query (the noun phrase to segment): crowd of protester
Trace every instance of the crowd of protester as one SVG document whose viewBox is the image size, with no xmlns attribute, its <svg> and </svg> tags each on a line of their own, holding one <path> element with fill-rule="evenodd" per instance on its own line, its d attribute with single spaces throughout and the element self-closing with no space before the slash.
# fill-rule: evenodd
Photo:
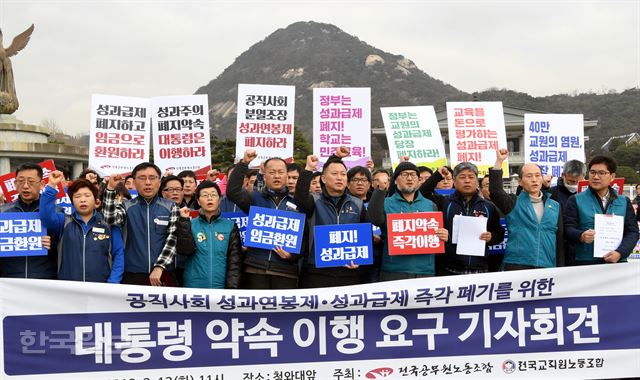
<svg viewBox="0 0 640 380">
<path fill-rule="evenodd" d="M 0 205 L 0 212 L 37 212 L 49 235 L 43 241 L 49 255 L 0 258 L 0 277 L 52 279 L 160 286 L 178 286 L 203 288 L 280 289 L 328 287 L 414 278 L 566 266 L 621 263 L 626 261 L 637 243 L 640 212 L 636 213 L 632 204 L 640 204 L 640 194 L 632 200 L 618 194 L 611 186 L 617 170 L 616 160 L 607 156 L 594 156 L 587 164 L 574 160 L 567 162 L 555 187 L 537 164 L 525 164 L 518 171 L 518 189 L 514 195 L 504 191 L 502 165 L 509 152 L 505 149 L 497 150 L 495 166 L 482 179 L 475 164 L 468 162 L 435 170 L 416 166 L 405 156 L 393 171 L 373 170 L 373 163 L 348 169 L 343 159 L 349 155 L 349 148 L 341 147 L 319 167 L 318 156 L 308 155 L 305 168 L 276 157 L 265 160 L 257 170 L 248 167 L 257 156 L 256 150 L 248 149 L 241 160 L 222 175 L 213 169 L 199 185 L 195 172 L 163 173 L 154 163 L 140 163 L 128 176 L 114 175 L 103 179 L 93 170 L 87 169 L 75 180 L 66 182 L 62 171 L 49 172 L 48 184 L 44 185 L 42 168 L 36 164 L 24 164 L 16 170 L 17 200 Z M 304 213 L 306 217 L 301 253 L 296 255 L 278 246 L 262 249 L 244 246 L 238 226 L 220 214 L 228 212 L 248 212 L 252 206 Z M 323 268 L 315 266 L 314 226 L 370 222 L 381 230 L 379 234 L 373 233 L 373 264 Z M 388 249 L 387 214 L 442 211 L 444 223 L 435 233 L 445 245 L 445 254 L 390 255 Z M 486 230 L 477 236 L 463 235 L 457 239 L 481 239 L 486 247 L 484 256 L 459 255 L 451 237 L 455 215 L 487 218 Z M 624 217 L 624 229 L 619 247 L 601 257 L 594 257 L 595 214 L 612 214 Z M 67 214 L 55 204 L 59 184 L 65 185 L 73 206 L 72 214 Z M 489 247 L 503 241 L 506 232 L 499 221 L 506 218 L 508 240 L 504 254 L 490 254 Z M 589 189 L 578 193 L 578 182 L 587 178 Z"/>
</svg>

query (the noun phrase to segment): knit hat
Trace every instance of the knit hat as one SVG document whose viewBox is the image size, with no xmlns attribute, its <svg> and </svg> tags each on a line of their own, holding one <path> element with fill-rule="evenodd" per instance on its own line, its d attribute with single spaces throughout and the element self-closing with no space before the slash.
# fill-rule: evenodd
<svg viewBox="0 0 640 380">
<path fill-rule="evenodd" d="M 407 161 L 404 161 L 399 163 L 399 164 L 396 168 L 393 174 L 393 181 L 395 181 L 402 171 L 411 170 L 415 171 L 418 176 L 420 175 L 419 171 L 416 165 L 412 163 Z"/>
</svg>

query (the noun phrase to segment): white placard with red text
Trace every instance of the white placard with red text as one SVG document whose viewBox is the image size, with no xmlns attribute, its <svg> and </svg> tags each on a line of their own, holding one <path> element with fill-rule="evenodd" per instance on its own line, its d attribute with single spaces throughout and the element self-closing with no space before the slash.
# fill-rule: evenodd
<svg viewBox="0 0 640 380">
<path fill-rule="evenodd" d="M 452 167 L 461 162 L 471 162 L 477 165 L 480 177 L 488 175 L 488 169 L 493 167 L 496 159 L 496 150 L 500 148 L 507 148 L 505 125 L 502 102 L 447 102 L 447 116 L 449 137 L 450 162 Z M 504 178 L 509 177 L 508 160 L 504 160 L 502 168 Z"/>
<path fill-rule="evenodd" d="M 150 118 L 149 108 L 150 100 L 146 98 L 140 98 L 93 94 L 92 99 L 89 157 L 89 166 L 103 176 L 119 173 L 131 172 L 136 165 L 149 160 Z"/>
<path fill-rule="evenodd" d="M 280 157 L 289 162 L 293 160 L 294 125 L 295 109 L 295 86 L 266 85 L 250 84 L 238 84 L 237 124 L 236 139 L 236 159 L 238 160 L 242 158 L 246 149 L 255 149 L 258 157 L 251 163 L 252 167 L 271 157 Z"/>
<path fill-rule="evenodd" d="M 208 95 L 198 95 L 155 97 L 151 98 L 151 110 L 153 133 L 154 163 L 160 168 L 163 173 L 168 169 L 177 174 L 184 170 L 196 171 L 211 165 L 210 137 L 208 106 Z"/>
<path fill-rule="evenodd" d="M 367 162 L 371 156 L 371 115 L 370 117 L 371 88 L 313 88 L 313 152 L 319 159 L 319 167 L 341 146 L 346 146 L 350 148 L 350 156 L 342 159 L 348 167 L 359 166 L 366 166 Z"/>
</svg>

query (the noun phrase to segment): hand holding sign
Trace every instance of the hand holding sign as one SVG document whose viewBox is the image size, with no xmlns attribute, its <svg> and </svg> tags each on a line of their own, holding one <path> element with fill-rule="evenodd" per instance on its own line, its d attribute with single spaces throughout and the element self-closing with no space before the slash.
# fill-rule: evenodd
<svg viewBox="0 0 640 380">
<path fill-rule="evenodd" d="M 586 244 L 590 244 L 594 242 L 595 238 L 595 230 L 591 229 L 590 229 L 583 232 L 580 237 L 580 241 Z"/>
<path fill-rule="evenodd" d="M 317 169 L 318 162 L 319 160 L 317 156 L 315 155 L 309 155 L 308 157 L 307 155 L 306 165 L 305 169 L 309 171 L 315 172 Z"/>
<path fill-rule="evenodd" d="M 335 155 L 339 157 L 340 158 L 344 158 L 349 156 L 350 154 L 350 150 L 348 147 L 344 146 L 341 146 L 337 148 L 336 149 Z"/>
<path fill-rule="evenodd" d="M 448 241 L 449 233 L 447 229 L 443 228 L 440 228 L 436 230 L 436 236 L 442 241 L 446 242 Z"/>
<path fill-rule="evenodd" d="M 371 172 L 375 166 L 374 161 L 370 159 L 371 160 L 367 160 L 366 166 L 369 171 Z"/>
<path fill-rule="evenodd" d="M 173 175 L 173 171 L 171 169 L 167 168 L 168 169 L 165 169 L 163 176 L 165 177 Z"/>
<path fill-rule="evenodd" d="M 615 251 L 612 251 L 603 256 L 604 261 L 608 263 L 616 263 L 621 259 L 621 255 L 619 252 Z"/>
<path fill-rule="evenodd" d="M 496 150 L 496 160 L 494 165 L 494 169 L 500 169 L 502 168 L 502 164 L 508 157 L 508 153 L 509 153 L 508 149 L 504 148 L 503 148 Z"/>
<path fill-rule="evenodd" d="M 479 236 L 480 240 L 483 240 L 487 242 L 491 240 L 492 235 L 491 232 L 484 232 Z"/>
<path fill-rule="evenodd" d="M 49 174 L 49 178 L 48 185 L 53 188 L 53 189 L 58 190 L 58 186 L 64 179 L 64 175 L 61 171 L 57 170 L 55 170 Z"/>
<path fill-rule="evenodd" d="M 281 247 L 276 247 L 272 250 L 274 251 L 283 259 L 287 260 L 292 258 L 292 255 L 286 251 Z"/>
<path fill-rule="evenodd" d="M 41 240 L 42 246 L 47 250 L 49 250 L 51 247 L 51 237 L 47 235 L 46 235 L 41 238 Z"/>
<path fill-rule="evenodd" d="M 400 157 L 400 162 L 409 162 L 410 160 L 410 156 L 406 155 Z"/>
<path fill-rule="evenodd" d="M 257 158 L 257 154 L 255 149 L 247 149 L 244 154 L 243 161 L 244 163 L 248 165 L 256 158 Z"/>
<path fill-rule="evenodd" d="M 553 176 L 549 174 L 547 174 L 543 176 L 543 186 L 547 188 L 549 188 L 551 184 L 551 182 L 553 178 Z"/>
</svg>

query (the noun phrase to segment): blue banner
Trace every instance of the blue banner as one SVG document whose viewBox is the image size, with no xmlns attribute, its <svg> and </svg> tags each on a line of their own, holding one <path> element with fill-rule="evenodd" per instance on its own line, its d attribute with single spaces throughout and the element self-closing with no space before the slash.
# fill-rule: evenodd
<svg viewBox="0 0 640 380">
<path fill-rule="evenodd" d="M 315 226 L 314 234 L 315 244 L 315 263 L 316 267 L 335 267 L 347 265 L 352 263 L 358 265 L 366 265 L 373 264 L 372 239 L 372 227 L 371 223 L 360 223 L 356 224 L 330 225 Z"/>
<path fill-rule="evenodd" d="M 0 213 L 0 257 L 33 256 L 40 256 L 47 255 L 47 251 L 42 245 L 42 237 L 46 236 L 46 229 L 42 224 L 38 212 L 25 213 L 21 212 L 14 213 L 11 212 L 7 213 Z"/>
<path fill-rule="evenodd" d="M 302 213 L 266 208 L 252 206 L 249 213 L 247 229 L 244 241 L 244 246 L 270 250 L 276 247 L 281 247 L 286 251 L 290 253 L 299 254 L 301 249 L 306 215 Z"/>
<path fill-rule="evenodd" d="M 632 322 L 640 319 L 640 290 L 637 278 L 638 264 L 617 264 L 531 270 L 393 281 L 355 286 L 311 289 L 248 290 L 171 288 L 31 279 L 0 279 L 0 320 L 2 335 L 0 373 L 9 378 L 29 380 L 38 374 L 49 380 L 88 379 L 99 380 L 130 379 L 271 379 L 330 380 L 392 378 L 610 378 L 634 377 L 640 373 L 640 325 Z M 588 276 L 591 281 L 579 283 Z"/>
<path fill-rule="evenodd" d="M 224 218 L 229 219 L 235 222 L 239 230 L 241 237 L 242 241 L 244 242 L 246 234 L 248 223 L 248 216 L 244 212 L 238 211 L 240 212 L 222 212 L 220 217 Z"/>
</svg>

